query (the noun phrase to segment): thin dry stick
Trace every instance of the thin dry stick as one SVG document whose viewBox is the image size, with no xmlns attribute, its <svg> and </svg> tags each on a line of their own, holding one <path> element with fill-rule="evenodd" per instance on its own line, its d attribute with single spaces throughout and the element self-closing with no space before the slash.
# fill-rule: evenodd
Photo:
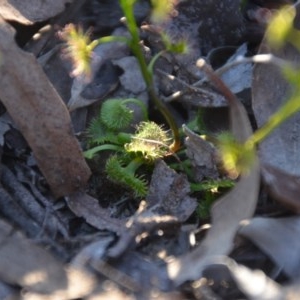
<svg viewBox="0 0 300 300">
<path fill-rule="evenodd" d="M 225 97 L 229 104 L 234 105 L 236 102 L 236 97 L 212 69 L 205 61 L 205 60 L 201 58 L 201 59 L 198 60 L 196 64 L 198 68 L 202 69 L 206 74 L 207 78 L 212 81 L 212 82 L 215 86 L 223 95 Z"/>
<path fill-rule="evenodd" d="M 213 97 L 214 95 L 214 94 L 204 89 L 189 84 L 173 75 L 170 74 L 160 69 L 157 69 L 156 71 L 161 74 L 169 78 L 171 81 L 175 80 L 182 85 L 188 89 L 195 92 L 199 92 L 208 96 L 209 97 Z M 181 90 L 180 92 L 180 90 L 175 92 L 174 93 L 167 97 L 164 97 L 164 102 L 170 102 L 177 99 L 178 98 L 184 94 L 185 94 L 185 92 Z"/>
<path fill-rule="evenodd" d="M 281 68 L 291 67 L 292 65 L 287 61 L 271 54 L 259 54 L 251 57 L 247 57 L 241 56 L 237 57 L 234 61 L 228 63 L 213 72 L 219 76 L 221 75 L 230 69 L 240 64 L 251 63 L 261 63 L 265 64 L 270 63 L 277 66 Z M 204 84 L 208 80 L 208 76 L 207 76 L 196 82 L 192 84 L 189 84 L 178 78 L 159 69 L 156 71 L 172 80 L 175 80 L 190 90 L 202 93 L 209 97 L 213 97 L 213 93 L 199 87 Z M 175 100 L 182 96 L 186 92 L 182 91 L 177 91 L 169 96 L 164 98 L 164 102 L 170 102 Z"/>
<path fill-rule="evenodd" d="M 260 63 L 267 64 L 269 63 L 279 67 L 280 68 L 292 67 L 291 63 L 272 54 L 260 54 L 250 57 L 239 56 L 236 60 L 235 60 L 226 64 L 213 72 L 219 76 L 237 65 L 247 63 Z M 195 87 L 200 86 L 205 82 L 206 82 L 208 78 L 206 77 L 196 82 L 191 86 Z"/>
</svg>

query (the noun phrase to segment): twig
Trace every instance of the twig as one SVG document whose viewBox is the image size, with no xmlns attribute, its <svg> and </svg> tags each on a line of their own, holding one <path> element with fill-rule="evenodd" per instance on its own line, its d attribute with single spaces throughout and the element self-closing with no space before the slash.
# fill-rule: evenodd
<svg viewBox="0 0 300 300">
<path fill-rule="evenodd" d="M 281 68 L 292 67 L 291 63 L 272 54 L 260 54 L 250 57 L 238 56 L 235 60 L 226 64 L 213 72 L 219 76 L 221 75 L 230 69 L 240 64 L 251 63 L 261 63 L 266 64 L 270 63 Z M 206 90 L 199 87 L 207 81 L 209 76 L 206 73 L 206 76 L 200 80 L 192 84 L 189 84 L 182 80 L 160 69 L 155 70 L 161 74 L 168 77 L 171 80 L 175 80 L 185 87 L 192 91 L 199 92 L 209 97 L 213 97 L 213 94 Z M 175 92 L 169 96 L 164 98 L 164 102 L 170 102 L 175 100 L 185 94 L 185 91 L 181 90 Z"/>
<path fill-rule="evenodd" d="M 247 63 L 258 63 L 269 64 L 269 63 L 279 67 L 280 68 L 292 67 L 291 63 L 272 54 L 260 54 L 250 57 L 238 56 L 235 60 L 226 64 L 213 72 L 219 76 L 237 65 Z M 206 82 L 208 78 L 206 77 L 198 81 L 191 86 L 195 87 L 200 86 L 205 82 Z"/>
<path fill-rule="evenodd" d="M 188 89 L 195 92 L 199 92 L 209 97 L 213 97 L 214 96 L 213 93 L 210 92 L 204 89 L 194 86 L 194 83 L 193 85 L 189 84 L 173 75 L 170 74 L 160 69 L 157 69 L 156 71 L 161 74 L 167 77 L 171 80 L 175 80 L 182 85 Z M 166 97 L 164 97 L 164 102 L 170 102 L 175 100 L 185 94 L 185 91 L 181 90 L 179 90 Z"/>
<path fill-rule="evenodd" d="M 212 82 L 215 86 L 224 96 L 230 105 L 231 104 L 235 104 L 236 102 L 236 97 L 213 70 L 205 61 L 204 59 L 199 59 L 196 64 L 198 68 L 202 69 L 206 74 L 207 78 L 212 81 Z"/>
</svg>

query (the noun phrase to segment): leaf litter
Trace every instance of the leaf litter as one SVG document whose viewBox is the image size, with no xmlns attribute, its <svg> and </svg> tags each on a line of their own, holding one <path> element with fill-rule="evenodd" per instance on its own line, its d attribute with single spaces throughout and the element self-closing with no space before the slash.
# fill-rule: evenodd
<svg viewBox="0 0 300 300">
<path fill-rule="evenodd" d="M 235 284 L 236 295 L 257 299 L 297 299 L 297 283 L 299 279 L 298 232 L 300 227 L 298 217 L 293 215 L 299 212 L 298 195 L 299 183 L 297 145 L 297 114 L 259 146 L 257 156 L 248 174 L 241 175 L 231 190 L 217 199 L 207 220 L 201 220 L 195 212 L 202 195 L 192 193 L 187 176 L 168 167 L 164 161 L 158 161 L 151 176 L 149 193 L 145 200 L 137 202 L 128 191 L 118 188 L 103 178 L 93 187 L 87 181 L 95 167 L 86 165 L 81 152 L 82 142 L 80 135 L 104 99 L 117 96 L 138 97 L 141 89 L 123 82 L 130 74 L 122 62 L 131 60 L 128 50 L 121 46 L 116 54 L 114 45 L 102 52 L 98 49 L 99 60 L 95 62 L 95 76 L 90 85 L 69 77 L 70 66 L 60 58 L 60 42 L 51 35 L 42 33 L 38 41 L 43 46 L 40 52 L 32 51 L 39 57 L 49 54 L 40 67 L 33 56 L 21 51 L 14 41 L 14 32 L 5 19 L 27 24 L 47 20 L 62 11 L 61 5 L 46 3 L 51 9 L 34 10 L 32 6 L 12 5 L 2 1 L 0 35 L 8 42 L 1 47 L 1 100 L 14 122 L 9 122 L 1 115 L 0 124 L 4 124 L 0 131 L 2 165 L 0 194 L 2 238 L 0 256 L 0 294 L 12 296 L 23 292 L 23 299 L 103 299 L 114 296 L 118 299 L 228 299 L 228 290 L 224 286 L 221 293 L 205 281 L 209 269 L 212 278 L 221 273 L 224 281 L 231 282 L 223 271 L 227 270 Z M 259 128 L 288 96 L 290 87 L 273 66 L 263 64 L 254 66 L 252 88 L 252 106 L 255 122 L 251 119 L 238 98 L 224 90 L 223 83 L 212 73 L 205 74 L 195 66 L 199 57 L 206 58 L 210 50 L 226 51 L 226 46 L 235 46 L 237 50 L 224 65 L 257 51 L 249 46 L 255 40 L 258 46 L 265 27 L 252 21 L 239 10 L 235 1 L 225 0 L 214 4 L 206 0 L 197 5 L 181 2 L 177 5 L 178 13 L 164 29 L 174 36 L 181 36 L 183 30 L 190 40 L 192 52 L 184 57 L 166 55 L 159 59 L 155 72 L 156 80 L 162 96 L 173 110 L 179 124 L 185 123 L 202 107 L 216 108 L 228 106 L 231 131 L 240 143 L 247 139 L 257 124 Z M 218 168 L 217 149 L 187 127 L 183 127 L 186 137 L 185 147 L 193 168 L 193 175 L 197 182 L 207 179 L 220 179 L 223 175 Z M 286 276 L 284 281 L 265 271 L 256 271 L 233 259 L 241 235 L 247 243 L 254 243 Z M 103 8 L 119 11 L 115 0 L 109 5 L 93 0 L 90 8 L 86 2 L 82 11 L 76 10 L 74 2 L 63 10 L 74 13 L 65 23 L 77 18 L 88 27 L 89 23 L 95 25 L 95 35 L 107 30 L 124 30 L 116 17 L 110 28 L 97 21 L 97 13 Z M 228 70 L 221 77 L 235 93 L 247 91 L 252 67 L 249 63 Z M 297 64 L 299 54 L 289 44 L 282 52 L 273 54 Z M 160 48 L 155 31 L 143 31 L 150 50 Z M 149 2 L 140 0 L 135 12 L 140 20 L 148 14 Z M 259 208 L 264 205 L 263 201 L 274 203 L 276 210 L 260 216 Z M 102 78 L 97 71 L 104 64 L 115 67 L 102 69 L 113 76 Z M 19 135 L 11 135 L 12 130 L 21 131 L 26 143 L 17 143 Z M 254 1 L 248 10 L 260 12 L 262 4 Z M 65 104 L 70 98 L 73 102 L 71 119 Z M 265 53 L 266 47 L 264 41 L 258 53 Z M 8 135 L 15 137 L 8 148 Z M 229 22 L 227 11 L 235 11 Z M 205 232 L 205 236 L 197 234 L 199 228 Z M 73 133 L 72 126 L 77 129 L 78 137 Z M 268 200 L 261 199 L 264 190 Z M 20 145 L 21 151 L 16 151 L 16 145 Z M 55 59 L 57 63 L 55 67 L 51 65 Z M 61 77 L 55 75 L 61 69 Z M 145 45 L 145 54 L 150 55 Z M 276 212 L 281 218 L 272 216 Z M 178 110 L 178 103 L 184 107 Z"/>
</svg>

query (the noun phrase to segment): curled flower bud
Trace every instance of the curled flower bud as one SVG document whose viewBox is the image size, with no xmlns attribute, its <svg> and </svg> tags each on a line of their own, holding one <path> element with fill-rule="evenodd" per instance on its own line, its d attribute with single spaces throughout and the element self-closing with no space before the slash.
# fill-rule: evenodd
<svg viewBox="0 0 300 300">
<path fill-rule="evenodd" d="M 74 76 L 84 75 L 89 79 L 91 75 L 91 64 L 92 52 L 95 45 L 90 40 L 90 32 L 84 33 L 82 28 L 79 26 L 77 27 L 73 24 L 67 24 L 63 30 L 59 32 L 59 36 L 64 42 L 65 40 L 66 45 L 63 52 L 65 56 L 72 60 L 73 68 L 71 75 Z"/>
<path fill-rule="evenodd" d="M 177 5 L 177 0 L 151 0 L 152 8 L 153 6 L 151 18 L 154 23 L 160 23 L 167 20 L 170 16 L 173 16 L 177 14 L 177 12 L 175 9 L 176 3 Z"/>
</svg>

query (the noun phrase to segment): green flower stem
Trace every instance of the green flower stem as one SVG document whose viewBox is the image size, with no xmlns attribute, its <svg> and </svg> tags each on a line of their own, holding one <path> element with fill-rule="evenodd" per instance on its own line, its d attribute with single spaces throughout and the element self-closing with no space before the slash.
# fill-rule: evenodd
<svg viewBox="0 0 300 300">
<path fill-rule="evenodd" d="M 152 74 L 153 74 L 153 72 L 154 66 L 159 57 L 161 57 L 165 52 L 166 54 L 166 50 L 162 50 L 159 52 L 153 57 L 148 65 L 148 72 Z"/>
<path fill-rule="evenodd" d="M 294 96 L 275 113 L 273 114 L 265 124 L 250 136 L 250 138 L 246 141 L 245 146 L 248 148 L 252 148 L 267 137 L 271 132 L 285 121 L 294 114 L 300 110 L 300 91 L 296 92 Z"/>
<path fill-rule="evenodd" d="M 144 162 L 141 158 L 135 158 L 128 164 L 124 168 L 121 161 L 117 156 L 112 156 L 107 160 L 105 168 L 109 178 L 114 181 L 127 187 L 134 191 L 135 195 L 139 197 L 144 197 L 147 193 L 147 182 L 135 174 L 137 170 Z"/>
<path fill-rule="evenodd" d="M 96 47 L 101 44 L 113 42 L 120 42 L 125 43 L 129 45 L 130 45 L 130 40 L 128 38 L 120 36 L 106 36 L 92 41 L 88 46 L 92 51 L 95 47 Z"/>
<path fill-rule="evenodd" d="M 119 144 L 122 148 L 122 152 L 124 149 L 124 144 L 129 143 L 132 139 L 132 134 L 130 133 L 124 132 L 120 132 L 115 136 L 117 136 L 118 146 Z"/>
<path fill-rule="evenodd" d="M 177 151 L 180 147 L 180 137 L 178 127 L 173 117 L 167 107 L 157 96 L 155 90 L 153 78 L 153 73 L 149 70 L 140 45 L 140 40 L 138 28 L 134 15 L 133 8 L 135 1 L 133 0 L 120 0 L 120 4 L 124 13 L 129 31 L 131 35 L 131 40 L 130 47 L 133 53 L 137 59 L 144 79 L 148 90 L 148 93 L 151 99 L 157 107 L 164 117 L 169 125 L 173 133 L 174 142 L 170 147 L 173 152 Z"/>
<path fill-rule="evenodd" d="M 121 146 L 110 144 L 105 144 L 103 145 L 97 146 L 86 151 L 84 151 L 84 157 L 88 159 L 92 159 L 97 152 L 102 151 L 108 150 L 119 151 L 123 151 L 123 147 Z"/>
<path fill-rule="evenodd" d="M 123 168 L 127 171 L 125 172 L 127 172 L 134 175 L 137 170 L 140 166 L 144 164 L 144 162 L 141 158 L 137 157 L 131 161 L 130 162 L 126 167 Z"/>
</svg>

